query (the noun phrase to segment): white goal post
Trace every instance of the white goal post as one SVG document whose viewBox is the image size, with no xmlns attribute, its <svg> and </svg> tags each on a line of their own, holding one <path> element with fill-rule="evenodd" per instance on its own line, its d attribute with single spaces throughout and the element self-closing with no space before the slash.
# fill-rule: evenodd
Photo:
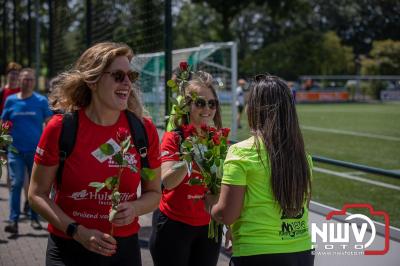
<svg viewBox="0 0 400 266">
<path fill-rule="evenodd" d="M 230 139 L 236 140 L 237 136 L 237 125 L 236 118 L 237 114 L 236 99 L 236 93 L 238 75 L 237 46 L 236 42 L 226 42 L 222 43 L 205 43 L 197 47 L 173 50 L 172 55 L 172 63 L 173 69 L 178 68 L 180 61 L 185 61 L 192 66 L 193 70 L 202 70 L 210 73 L 214 77 L 219 98 L 223 106 L 223 126 L 231 128 Z M 140 73 L 139 85 L 142 92 L 143 101 L 153 120 L 158 126 L 164 125 L 165 113 L 164 109 L 165 99 L 165 73 L 164 69 L 165 63 L 165 52 L 155 52 L 157 53 L 140 54 L 136 55 L 131 62 L 132 68 Z M 226 105 L 230 105 L 229 110 Z"/>
</svg>

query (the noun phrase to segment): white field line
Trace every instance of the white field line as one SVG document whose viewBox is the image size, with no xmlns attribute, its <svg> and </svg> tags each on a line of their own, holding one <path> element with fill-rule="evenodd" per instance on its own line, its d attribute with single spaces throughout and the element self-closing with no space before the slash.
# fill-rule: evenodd
<svg viewBox="0 0 400 266">
<path fill-rule="evenodd" d="M 353 180 L 354 180 L 370 184 L 382 187 L 396 190 L 400 191 L 400 187 L 395 185 L 385 183 L 364 178 L 359 177 L 352 175 L 344 173 L 342 173 L 326 169 L 317 167 L 313 167 L 313 169 L 314 171 L 332 175 L 348 179 Z"/>
<path fill-rule="evenodd" d="M 356 136 L 372 138 L 386 140 L 396 141 L 400 141 L 400 138 L 398 137 L 389 136 L 373 134 L 360 132 L 341 130 L 335 129 L 325 128 L 310 126 L 301 126 L 301 128 L 307 130 L 323 132 L 339 134 Z"/>
</svg>

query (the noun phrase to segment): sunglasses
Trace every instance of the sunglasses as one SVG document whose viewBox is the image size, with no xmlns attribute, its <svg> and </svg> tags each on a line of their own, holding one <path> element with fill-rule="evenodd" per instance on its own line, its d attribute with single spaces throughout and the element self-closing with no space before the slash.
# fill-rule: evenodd
<svg viewBox="0 0 400 266">
<path fill-rule="evenodd" d="M 108 74 L 109 74 L 113 77 L 115 82 L 120 83 L 121 83 L 125 80 L 125 76 L 127 76 L 131 83 L 133 83 L 138 80 L 139 74 L 140 73 L 133 71 L 131 71 L 125 72 L 121 70 L 115 70 L 117 71 L 107 72 L 102 72 Z"/>
<path fill-rule="evenodd" d="M 198 108 L 205 108 L 207 104 L 209 108 L 210 109 L 215 110 L 217 107 L 219 103 L 218 100 L 213 99 L 206 101 L 205 99 L 201 98 L 197 98 L 194 102 L 195 106 Z"/>
</svg>

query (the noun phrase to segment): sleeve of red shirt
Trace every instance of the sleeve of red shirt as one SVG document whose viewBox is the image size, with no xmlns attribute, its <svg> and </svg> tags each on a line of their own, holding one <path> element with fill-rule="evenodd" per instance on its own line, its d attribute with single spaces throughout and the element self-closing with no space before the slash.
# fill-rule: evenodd
<svg viewBox="0 0 400 266">
<path fill-rule="evenodd" d="M 161 144 L 161 152 L 162 156 L 161 158 L 161 162 L 172 161 L 180 161 L 179 155 L 178 152 L 179 152 L 180 138 L 179 134 L 176 132 L 165 132 Z"/>
<path fill-rule="evenodd" d="M 61 131 L 62 123 L 62 115 L 54 115 L 46 126 L 42 134 L 38 145 L 36 151 L 34 161 L 38 164 L 48 166 L 53 166 L 59 164 L 59 139 Z"/>
<path fill-rule="evenodd" d="M 145 128 L 148 136 L 149 148 L 147 155 L 148 155 L 148 159 L 150 168 L 153 169 L 160 167 L 161 163 L 160 158 L 160 143 L 158 134 L 157 130 L 155 126 L 150 119 L 146 118 L 143 118 Z"/>
</svg>

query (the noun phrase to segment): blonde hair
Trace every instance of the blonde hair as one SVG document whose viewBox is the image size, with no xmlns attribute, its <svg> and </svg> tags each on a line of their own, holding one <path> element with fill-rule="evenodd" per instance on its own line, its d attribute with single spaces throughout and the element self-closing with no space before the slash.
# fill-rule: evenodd
<svg viewBox="0 0 400 266">
<path fill-rule="evenodd" d="M 197 88 L 206 88 L 210 89 L 215 99 L 218 100 L 218 96 L 214 86 L 214 80 L 211 74 L 207 72 L 203 71 L 194 72 L 191 78 L 187 83 L 185 87 L 185 93 L 187 104 L 191 104 L 191 93 L 196 91 Z M 220 105 L 218 104 L 213 120 L 215 125 L 218 129 L 222 128 L 222 121 L 221 114 Z M 188 124 L 188 118 L 184 116 L 183 121 L 179 121 L 179 117 L 175 117 L 174 121 L 175 125 L 179 126 L 182 124 Z"/>
<path fill-rule="evenodd" d="M 20 71 L 22 67 L 21 65 L 15 62 L 9 62 L 6 68 L 6 74 L 7 74 L 12 71 Z"/>
<path fill-rule="evenodd" d="M 123 43 L 104 42 L 96 44 L 85 51 L 76 62 L 72 69 L 60 74 L 52 92 L 49 97 L 50 101 L 54 103 L 52 109 L 60 111 L 70 112 L 81 108 L 86 107 L 90 104 L 92 97 L 92 93 L 88 85 L 98 82 L 105 69 L 110 66 L 116 57 L 122 56 L 126 56 L 130 62 L 133 56 L 133 51 L 129 46 Z M 140 93 L 137 87 L 132 86 L 132 90 L 129 96 L 127 109 L 131 111 L 140 118 L 143 118 L 144 109 L 140 97 Z"/>
</svg>

